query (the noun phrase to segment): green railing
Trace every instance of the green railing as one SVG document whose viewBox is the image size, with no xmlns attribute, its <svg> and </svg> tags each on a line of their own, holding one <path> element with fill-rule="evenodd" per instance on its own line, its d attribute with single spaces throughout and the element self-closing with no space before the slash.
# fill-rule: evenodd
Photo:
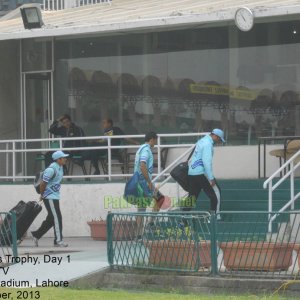
<svg viewBox="0 0 300 300">
<path fill-rule="evenodd" d="M 206 212 L 170 212 L 168 213 L 110 213 L 107 218 L 108 242 L 107 247 L 109 264 L 115 268 L 132 268 L 190 273 L 199 275 L 224 276 L 286 278 L 299 276 L 300 260 L 300 212 L 294 212 L 272 213 L 278 215 L 272 225 L 272 233 L 268 232 L 270 212 L 223 212 L 217 215 Z"/>
<path fill-rule="evenodd" d="M 11 260 L 12 259 L 8 259 L 8 256 L 18 257 L 17 240 L 17 236 L 16 217 L 15 213 L 11 212 L 0 212 L 0 254 L 1 260 L 0 267 L 10 264 Z"/>
</svg>

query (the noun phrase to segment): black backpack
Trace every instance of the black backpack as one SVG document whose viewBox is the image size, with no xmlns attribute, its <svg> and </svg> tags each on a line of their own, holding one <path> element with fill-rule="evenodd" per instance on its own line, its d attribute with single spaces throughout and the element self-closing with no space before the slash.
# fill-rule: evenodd
<svg viewBox="0 0 300 300">
<path fill-rule="evenodd" d="M 187 161 L 179 163 L 170 173 L 171 177 L 186 191 L 189 191 L 188 172 L 189 168 L 188 162 L 192 156 L 195 150 L 196 147 L 196 145 L 188 157 Z"/>
</svg>

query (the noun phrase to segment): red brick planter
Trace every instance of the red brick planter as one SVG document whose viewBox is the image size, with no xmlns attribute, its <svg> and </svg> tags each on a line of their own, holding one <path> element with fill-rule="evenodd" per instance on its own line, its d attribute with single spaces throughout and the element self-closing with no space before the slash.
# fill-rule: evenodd
<svg viewBox="0 0 300 300">
<path fill-rule="evenodd" d="M 149 264 L 160 267 L 165 268 L 188 269 L 192 270 L 197 268 L 198 258 L 199 254 L 199 267 L 211 267 L 211 251 L 210 242 L 206 241 L 200 242 L 199 241 L 198 248 L 193 241 L 171 241 L 159 240 L 157 241 L 147 241 L 144 245 L 148 248 L 149 252 Z"/>
<path fill-rule="evenodd" d="M 106 221 L 102 221 L 102 220 L 100 221 L 93 221 L 87 222 L 90 227 L 91 236 L 93 240 L 100 240 L 104 241 L 107 240 Z"/>
<path fill-rule="evenodd" d="M 226 242 L 218 244 L 223 251 L 224 259 L 224 264 L 227 269 L 232 270 L 240 270 L 263 271 L 274 271 L 287 270 L 292 264 L 292 259 L 293 245 L 286 243 L 258 242 Z"/>
<path fill-rule="evenodd" d="M 113 223 L 114 232 L 113 236 L 113 240 L 127 240 L 134 239 L 135 235 L 135 231 L 136 223 L 132 221 L 118 221 Z M 107 230 L 106 221 L 102 220 L 98 220 L 100 221 L 91 221 L 87 222 L 90 227 L 91 232 L 91 236 L 93 240 L 99 240 L 103 241 L 107 240 Z"/>
</svg>

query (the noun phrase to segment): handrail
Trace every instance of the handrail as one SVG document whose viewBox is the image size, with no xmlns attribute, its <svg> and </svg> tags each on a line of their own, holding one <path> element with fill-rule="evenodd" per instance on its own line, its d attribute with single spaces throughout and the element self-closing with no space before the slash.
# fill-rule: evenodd
<svg viewBox="0 0 300 300">
<path fill-rule="evenodd" d="M 105 135 L 103 136 L 93 136 L 73 137 L 58 137 L 48 138 L 26 139 L 4 140 L 0 140 L 0 143 L 10 143 L 14 142 L 23 143 L 44 142 L 60 141 L 83 140 L 92 140 L 109 139 L 113 139 L 120 138 L 118 139 L 135 138 L 143 138 L 146 136 L 142 135 L 117 135 L 109 136 Z"/>
<path fill-rule="evenodd" d="M 106 135 L 100 136 L 94 136 L 72 137 L 58 137 L 52 138 L 22 139 L 0 140 L 0 143 L 7 143 L 18 142 L 22 143 L 27 142 L 25 143 L 36 142 L 58 141 L 63 140 L 61 141 L 80 140 L 90 140 L 111 139 L 116 139 L 137 138 L 144 138 L 145 136 L 146 135 L 136 134 L 133 134 L 129 135 L 114 135 L 110 136 Z M 202 136 L 208 134 L 208 132 L 199 132 L 197 133 L 187 133 L 165 134 L 157 134 L 158 137 L 193 137 Z"/>
<path fill-rule="evenodd" d="M 42 10 L 47 11 L 55 11 L 73 8 L 91 5 L 102 4 L 107 4 L 111 5 L 111 0 L 43 0 Z"/>
<path fill-rule="evenodd" d="M 280 171 L 281 172 L 288 167 L 291 162 L 300 155 L 300 150 L 297 152 L 288 160 L 278 169 L 266 180 L 265 181 L 263 185 L 264 189 L 265 189 L 270 181 L 279 175 L 280 175 Z"/>
<path fill-rule="evenodd" d="M 60 148 L 62 147 L 44 148 L 34 148 L 26 149 L 26 151 L 23 150 L 25 149 L 8 149 L 0 150 L 0 153 L 10 153 L 17 152 L 15 153 L 22 152 L 37 152 L 54 151 L 61 150 L 68 151 L 72 151 L 76 150 L 80 151 L 89 150 L 100 150 L 117 149 L 138 149 L 140 145 L 131 145 L 115 146 L 111 145 L 112 146 L 102 146 L 72 147 L 66 147 Z M 171 147 L 178 148 L 185 148 L 191 146 L 191 144 L 164 144 L 160 147 L 167 148 L 173 148 Z M 156 145 L 155 148 L 159 148 Z"/>
<path fill-rule="evenodd" d="M 278 211 L 279 213 L 284 211 L 291 207 L 291 210 L 294 210 L 294 204 L 297 199 L 300 198 L 300 192 L 295 195 L 295 172 L 300 166 L 300 161 L 295 164 L 295 160 L 300 156 L 300 150 L 297 152 L 278 169 L 264 182 L 263 187 L 265 190 L 268 186 L 268 200 L 269 222 L 269 232 L 272 232 L 272 222 L 279 216 L 276 213 L 272 215 L 273 205 L 273 192 L 285 181 L 290 177 L 290 200 Z M 280 179 L 273 185 L 273 180 L 280 175 L 282 171 L 288 169 L 289 169 L 284 176 Z"/>
<path fill-rule="evenodd" d="M 37 139 L 0 140 L 0 154 L 4 154 L 4 159 L 6 159 L 7 171 L 5 176 L 0 175 L 0 179 L 7 179 L 15 181 L 18 179 L 29 179 L 34 178 L 34 176 L 30 176 L 26 173 L 26 153 L 45 153 L 59 150 L 68 151 L 84 151 L 107 150 L 107 174 L 99 175 L 81 174 L 83 175 L 66 175 L 65 178 L 108 178 L 108 181 L 115 177 L 129 177 L 133 174 L 118 174 L 112 173 L 112 160 L 113 160 L 111 151 L 117 149 L 136 149 L 140 147 L 140 145 L 112 145 L 112 139 L 144 139 L 144 135 L 136 134 L 138 135 L 125 135 L 103 136 L 68 137 L 47 138 Z M 156 180 L 161 176 L 166 175 L 168 171 L 177 162 L 187 154 L 180 155 L 167 169 L 162 172 L 161 165 L 162 159 L 161 154 L 161 150 L 165 148 L 171 148 L 176 149 L 192 147 L 193 143 L 178 144 L 177 138 L 173 143 L 166 141 L 163 142 L 162 138 L 183 137 L 198 137 L 206 135 L 208 132 L 202 132 L 198 133 L 187 133 L 159 134 L 157 144 L 155 147 L 157 150 L 157 174 L 152 175 L 159 175 Z M 62 147 L 68 141 L 88 141 L 105 140 L 107 144 L 103 145 L 89 145 L 77 147 Z M 20 158 L 24 162 L 25 167 L 19 175 L 17 168 L 19 166 Z M 50 143 L 55 141 L 57 142 L 57 146 L 53 147 L 50 147 Z M 39 148 L 37 143 L 44 143 Z M 30 145 L 31 142 L 34 145 Z M 188 153 L 189 150 L 184 153 Z"/>
<path fill-rule="evenodd" d="M 152 181 L 152 183 L 156 182 L 158 179 L 160 177 L 166 174 L 167 171 L 179 163 L 185 156 L 193 150 L 194 146 L 194 145 L 191 147 L 182 154 L 167 167 L 160 173 L 158 174 L 157 175 Z"/>
<path fill-rule="evenodd" d="M 182 154 L 174 161 L 167 167 L 155 177 L 152 181 L 152 183 L 153 183 L 157 182 L 160 177 L 168 173 L 166 172 L 168 171 L 173 167 L 179 163 L 182 159 L 194 149 L 194 145 L 191 147 Z M 172 179 L 172 177 L 170 174 L 164 181 L 159 184 L 159 188 L 163 187 L 164 185 Z M 179 188 L 177 188 L 177 202 L 179 199 Z M 177 187 L 179 186 L 177 182 Z"/>
</svg>

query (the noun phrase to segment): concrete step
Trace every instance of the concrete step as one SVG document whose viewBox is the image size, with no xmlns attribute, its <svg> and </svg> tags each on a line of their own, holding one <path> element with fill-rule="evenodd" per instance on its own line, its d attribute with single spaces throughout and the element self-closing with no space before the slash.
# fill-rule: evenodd
<svg viewBox="0 0 300 300">
<path fill-rule="evenodd" d="M 218 181 L 221 189 L 221 200 L 222 198 L 221 210 L 226 211 L 268 211 L 268 190 L 263 190 L 263 180 L 254 179 L 252 180 L 222 180 Z M 273 210 L 278 210 L 287 202 L 290 197 L 289 186 L 289 182 L 284 182 L 280 187 L 280 188 L 273 193 Z M 209 201 L 206 195 L 202 191 L 197 202 L 197 210 L 204 210 L 209 209 L 210 205 Z M 296 188 L 296 192 L 300 192 L 300 179 L 296 179 L 295 184 Z M 300 209 L 300 200 L 295 205 L 297 209 Z"/>
</svg>

